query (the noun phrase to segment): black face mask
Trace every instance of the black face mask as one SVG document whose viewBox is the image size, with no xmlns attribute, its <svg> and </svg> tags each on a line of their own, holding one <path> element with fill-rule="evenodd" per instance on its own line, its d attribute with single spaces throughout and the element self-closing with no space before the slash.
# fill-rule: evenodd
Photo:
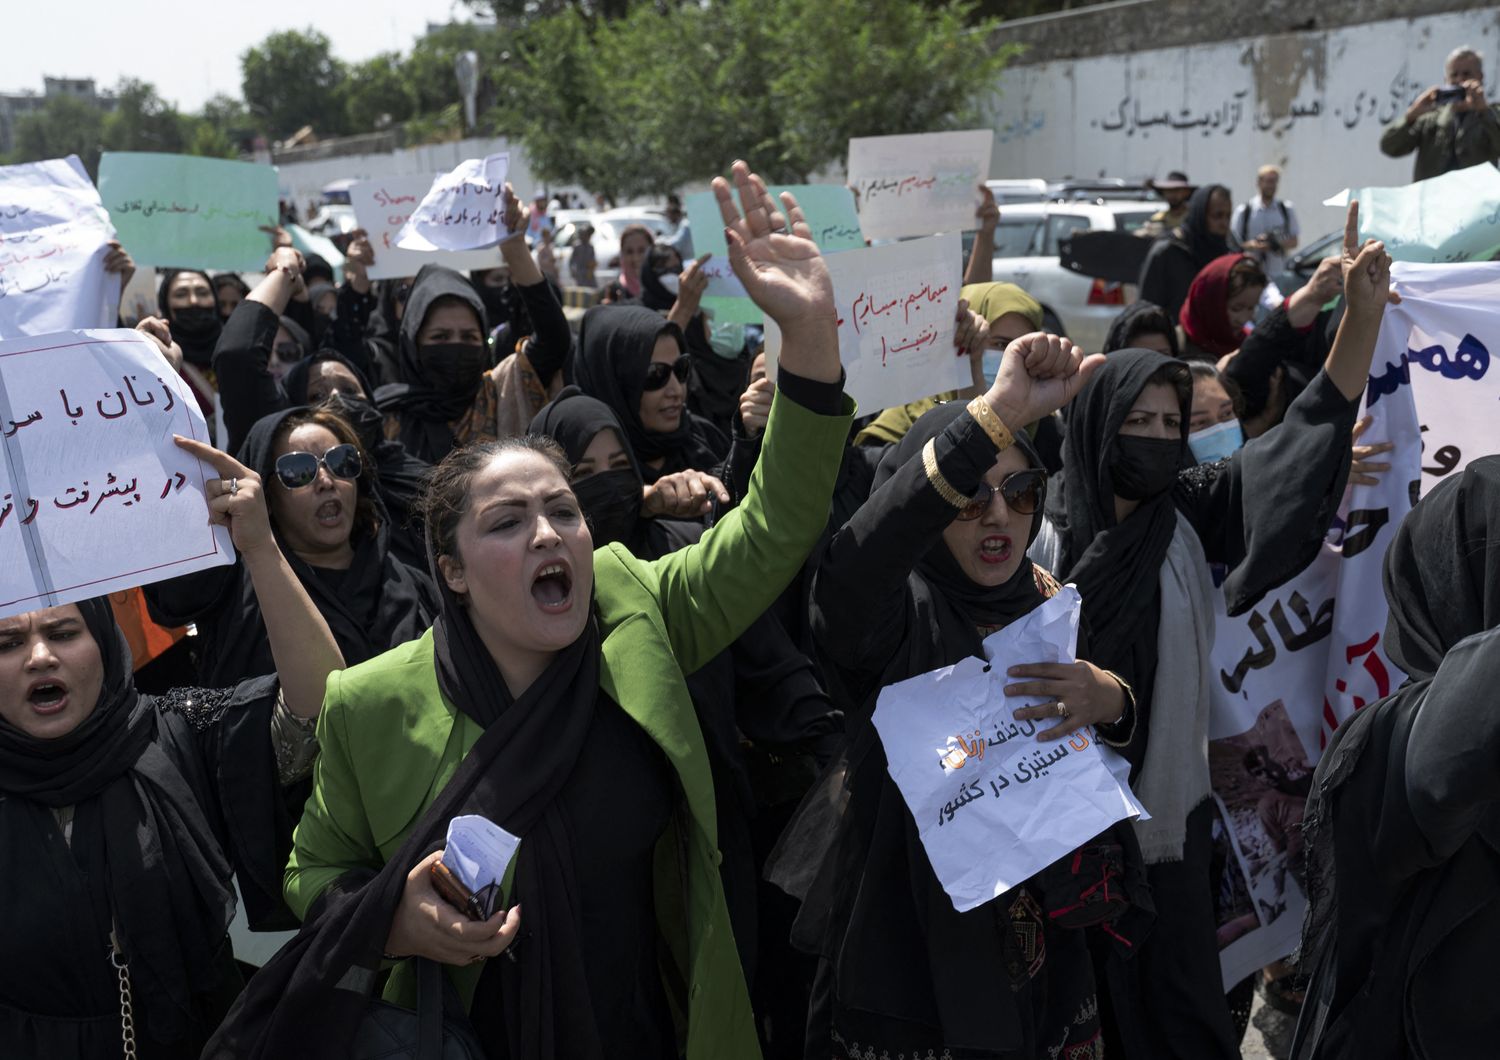
<svg viewBox="0 0 1500 1060">
<path fill-rule="evenodd" d="M 459 343 L 442 343 L 422 346 L 419 352 L 423 372 L 437 391 L 454 396 L 469 396 L 477 391 L 483 373 L 488 365 L 489 353 L 487 346 Z"/>
<path fill-rule="evenodd" d="M 207 347 L 209 356 L 222 330 L 223 323 L 213 307 L 190 306 L 174 310 L 169 324 L 171 332 L 181 341 L 194 348 Z M 185 346 L 184 353 L 188 352 Z"/>
<path fill-rule="evenodd" d="M 1116 437 L 1110 469 L 1115 495 L 1128 500 L 1143 501 L 1159 495 L 1172 487 L 1182 466 L 1183 442 L 1179 439 L 1164 439 L 1122 435 Z"/>
<path fill-rule="evenodd" d="M 379 442 L 383 440 L 383 430 L 384 416 L 376 407 L 365 399 L 335 391 L 322 401 L 321 406 L 333 412 L 349 423 L 358 436 L 361 444 L 367 453 L 372 453 Z"/>
<path fill-rule="evenodd" d="M 639 515 L 642 497 L 642 487 L 638 475 L 631 469 L 619 469 L 595 473 L 572 483 L 573 492 L 590 524 L 595 547 L 626 539 L 634 527 Z"/>
</svg>

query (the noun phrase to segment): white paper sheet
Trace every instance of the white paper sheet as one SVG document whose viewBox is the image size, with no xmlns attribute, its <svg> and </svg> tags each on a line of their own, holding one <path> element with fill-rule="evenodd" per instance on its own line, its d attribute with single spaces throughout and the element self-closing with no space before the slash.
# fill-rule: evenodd
<svg viewBox="0 0 1500 1060">
<path fill-rule="evenodd" d="M 846 373 L 845 391 L 857 402 L 863 414 L 971 385 L 969 358 L 955 347 L 957 305 L 961 286 L 961 242 L 957 233 L 897 244 L 839 252 L 825 257 L 833 282 L 839 325 L 840 356 Z M 773 363 L 781 348 L 781 332 L 768 316 L 765 337 L 768 361 Z"/>
<path fill-rule="evenodd" d="M 102 265 L 114 232 L 98 193 L 75 155 L 62 159 L 0 167 L 0 339 L 45 334 L 71 329 L 105 327 L 114 322 L 120 295 L 120 277 L 105 272 Z"/>
<path fill-rule="evenodd" d="M 502 192 L 508 171 L 509 153 L 500 153 L 481 159 L 469 159 L 435 181 L 419 205 L 402 228 L 395 243 L 404 249 L 422 251 L 445 250 L 470 250 L 494 246 L 504 237 Z"/>
<path fill-rule="evenodd" d="M 67 603 L 234 561 L 234 552 L 227 529 L 209 525 L 204 486 L 217 473 L 173 444 L 173 433 L 207 441 L 205 423 L 189 390 L 149 339 L 134 330 L 109 329 L 71 332 L 0 342 L 0 557 L 0 617 Z"/>
<path fill-rule="evenodd" d="M 426 173 L 381 177 L 355 184 L 348 190 L 358 225 L 367 231 L 375 256 L 375 264 L 368 270 L 371 280 L 412 277 L 426 264 L 436 263 L 461 271 L 498 267 L 501 263 L 500 251 L 494 247 L 470 251 L 424 251 L 404 249 L 395 245 L 402 229 L 441 175 Z"/>
<path fill-rule="evenodd" d="M 977 229 L 978 185 L 988 177 L 994 133 L 991 129 L 860 138 L 849 140 L 848 180 L 855 193 L 863 235 L 870 239 L 891 239 Z"/>
<path fill-rule="evenodd" d="M 488 886 L 501 884 L 521 840 L 487 818 L 477 815 L 453 817 L 448 828 L 442 862 L 472 892 L 478 893 Z"/>
<path fill-rule="evenodd" d="M 1022 663 L 1074 662 L 1081 598 L 1071 585 L 1056 596 L 983 642 L 985 659 L 973 658 L 883 688 L 872 718 L 887 755 L 889 771 L 912 814 L 935 873 L 958 911 L 967 911 L 1007 891 L 1090 840 L 1118 821 L 1146 814 L 1127 785 L 1128 765 L 1119 755 L 1097 743 L 1091 728 L 1055 742 L 1040 742 L 1034 734 L 1054 723 L 1016 722 L 1012 711 L 1042 700 L 1004 696 L 1008 668 Z"/>
</svg>

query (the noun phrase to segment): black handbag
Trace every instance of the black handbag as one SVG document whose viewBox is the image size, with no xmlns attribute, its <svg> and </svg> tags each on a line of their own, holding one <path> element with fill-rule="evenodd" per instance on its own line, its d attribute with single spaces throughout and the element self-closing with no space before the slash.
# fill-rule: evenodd
<svg viewBox="0 0 1500 1060">
<path fill-rule="evenodd" d="M 349 1056 L 351 1060 L 484 1060 L 484 1054 L 460 1005 L 456 992 L 435 961 L 416 957 L 417 1008 L 415 1012 L 379 998 L 372 999 L 355 1035 Z"/>
</svg>

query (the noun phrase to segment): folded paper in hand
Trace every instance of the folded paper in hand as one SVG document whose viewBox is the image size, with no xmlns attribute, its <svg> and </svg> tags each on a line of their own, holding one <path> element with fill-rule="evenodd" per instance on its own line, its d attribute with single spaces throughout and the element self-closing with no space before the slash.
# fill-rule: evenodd
<svg viewBox="0 0 1500 1060">
<path fill-rule="evenodd" d="M 521 840 L 482 816 L 467 815 L 454 818 L 449 824 L 442 864 L 477 898 L 479 919 L 486 919 L 503 904 L 502 881 Z"/>
</svg>

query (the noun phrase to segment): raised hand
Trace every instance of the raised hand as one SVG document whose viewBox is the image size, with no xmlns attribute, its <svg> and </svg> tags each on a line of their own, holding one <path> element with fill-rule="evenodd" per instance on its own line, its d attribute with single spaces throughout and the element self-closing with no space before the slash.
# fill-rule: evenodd
<svg viewBox="0 0 1500 1060">
<path fill-rule="evenodd" d="M 688 519 L 696 519 L 711 511 L 714 497 L 722 504 L 728 504 L 731 498 L 724 484 L 714 476 L 691 469 L 663 476 L 643 489 L 641 513 L 644 517 L 658 517 Z"/>
<path fill-rule="evenodd" d="M 782 200 L 791 219 L 791 227 L 771 199 L 765 183 L 742 161 L 736 161 L 731 168 L 745 213 L 737 207 L 727 181 L 715 177 L 713 187 L 725 227 L 730 265 L 751 299 L 785 331 L 815 326 L 833 332 L 836 326 L 833 288 L 830 276 L 802 212 L 791 193 L 783 193 Z"/>
<path fill-rule="evenodd" d="M 994 193 L 987 185 L 981 184 L 979 188 L 981 199 L 976 215 L 980 223 L 979 228 L 982 232 L 993 233 L 998 224 L 1000 217 L 1000 211 L 994 197 Z"/>
<path fill-rule="evenodd" d="M 502 222 L 508 238 L 523 234 L 527 229 L 529 221 L 529 208 L 523 205 L 517 197 L 511 184 L 506 181 L 501 192 Z"/>
<path fill-rule="evenodd" d="M 367 294 L 372 286 L 368 275 L 368 269 L 375 264 L 375 253 L 366 229 L 358 228 L 350 232 L 345 254 L 344 274 L 346 279 L 358 294 Z"/>
<path fill-rule="evenodd" d="M 212 524 L 228 527 L 236 549 L 248 555 L 264 549 L 277 549 L 270 525 L 265 496 L 260 476 L 230 456 L 205 443 L 174 434 L 174 441 L 178 447 L 212 467 L 222 477 L 206 481 L 206 495 Z"/>
<path fill-rule="evenodd" d="M 107 245 L 109 250 L 103 262 L 104 270 L 108 273 L 118 273 L 121 278 L 121 285 L 122 289 L 129 284 L 136 271 L 136 267 L 132 257 L 118 240 L 110 240 Z"/>
<path fill-rule="evenodd" d="M 995 381 L 984 396 L 1001 420 L 1013 431 L 1018 431 L 1052 413 L 1076 396 L 1092 374 L 1104 361 L 1104 354 L 1085 355 L 1066 338 L 1035 331 L 1017 339 L 1005 349 Z"/>
<path fill-rule="evenodd" d="M 1382 242 L 1370 238 L 1361 245 L 1358 238 L 1359 222 L 1359 205 L 1356 199 L 1348 204 L 1341 260 L 1345 296 L 1349 314 L 1381 316 L 1387 302 L 1399 304 L 1400 298 L 1390 287 L 1390 272 L 1392 261 Z"/>
<path fill-rule="evenodd" d="M 150 316 L 142 319 L 137 323 L 135 329 L 150 338 L 168 362 L 174 372 L 180 372 L 183 359 L 181 348 L 171 336 L 169 324 L 164 318 Z"/>
<path fill-rule="evenodd" d="M 1380 481 L 1377 476 L 1390 470 L 1391 464 L 1386 461 L 1379 461 L 1374 459 L 1382 454 L 1394 452 L 1394 444 L 1390 442 L 1360 444 L 1361 437 L 1373 422 L 1373 418 L 1367 415 L 1356 423 L 1352 432 L 1351 465 L 1348 484 L 1357 485 L 1378 486 Z"/>
</svg>

